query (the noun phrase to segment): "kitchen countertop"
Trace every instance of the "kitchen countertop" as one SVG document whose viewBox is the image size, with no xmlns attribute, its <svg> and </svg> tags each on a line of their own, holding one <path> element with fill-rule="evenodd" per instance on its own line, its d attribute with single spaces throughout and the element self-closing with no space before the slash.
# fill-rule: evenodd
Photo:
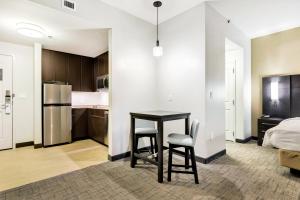
<svg viewBox="0 0 300 200">
<path fill-rule="evenodd" d="M 72 109 L 96 109 L 105 110 L 109 110 L 109 106 L 99 105 L 72 105 Z"/>
</svg>

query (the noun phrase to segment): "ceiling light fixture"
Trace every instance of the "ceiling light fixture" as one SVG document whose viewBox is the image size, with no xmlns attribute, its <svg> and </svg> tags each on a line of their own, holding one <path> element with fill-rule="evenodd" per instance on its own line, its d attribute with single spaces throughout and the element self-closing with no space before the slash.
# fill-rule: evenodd
<svg viewBox="0 0 300 200">
<path fill-rule="evenodd" d="M 17 23 L 17 32 L 22 35 L 33 38 L 41 38 L 43 37 L 45 32 L 43 28 L 37 25 L 29 23 L 21 22 L 22 23 Z"/>
<path fill-rule="evenodd" d="M 162 6 L 162 2 L 160 1 L 155 1 L 153 4 L 153 6 L 157 8 L 157 36 L 156 45 L 153 49 L 153 56 L 158 57 L 162 56 L 163 54 L 163 48 L 160 46 L 158 36 L 158 8 Z"/>
</svg>

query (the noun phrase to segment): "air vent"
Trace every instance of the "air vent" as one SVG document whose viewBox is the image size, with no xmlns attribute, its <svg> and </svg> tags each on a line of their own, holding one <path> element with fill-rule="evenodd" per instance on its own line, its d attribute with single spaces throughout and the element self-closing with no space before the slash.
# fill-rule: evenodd
<svg viewBox="0 0 300 200">
<path fill-rule="evenodd" d="M 76 11 L 76 2 L 71 0 L 62 0 L 62 7 L 73 11 Z"/>
</svg>

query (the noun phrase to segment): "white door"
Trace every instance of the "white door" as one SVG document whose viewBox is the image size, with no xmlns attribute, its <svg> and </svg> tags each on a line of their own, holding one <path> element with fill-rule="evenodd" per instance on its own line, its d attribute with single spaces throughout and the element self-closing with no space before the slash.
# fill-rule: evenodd
<svg viewBox="0 0 300 200">
<path fill-rule="evenodd" d="M 226 92 L 225 99 L 225 134 L 226 140 L 233 141 L 235 141 L 235 124 L 236 120 L 235 111 L 235 103 L 236 87 L 235 89 L 236 81 L 235 71 L 236 67 L 236 61 L 228 61 L 226 62 L 225 73 L 225 94 Z"/>
<path fill-rule="evenodd" d="M 12 148 L 13 144 L 12 129 L 12 58 L 13 57 L 9 56 L 0 55 L 0 150 Z"/>
</svg>

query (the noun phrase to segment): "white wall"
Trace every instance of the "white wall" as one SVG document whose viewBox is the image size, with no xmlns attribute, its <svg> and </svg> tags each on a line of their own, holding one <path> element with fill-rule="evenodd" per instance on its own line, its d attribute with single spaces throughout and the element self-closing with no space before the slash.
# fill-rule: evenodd
<svg viewBox="0 0 300 200">
<path fill-rule="evenodd" d="M 129 137 L 130 123 L 129 112 L 136 111 L 157 109 L 156 92 L 156 66 L 152 54 L 152 48 L 155 43 L 155 26 L 130 15 L 124 12 L 107 5 L 98 0 L 77 0 L 77 12 L 71 12 L 61 8 L 61 0 L 31 0 L 33 1 L 54 8 L 52 12 L 55 18 L 56 9 L 68 13 L 76 17 L 80 20 L 84 20 L 90 25 L 89 29 L 104 28 L 111 28 L 109 38 L 111 39 L 109 48 L 111 53 L 110 62 L 110 84 L 111 88 L 110 109 L 109 151 L 110 156 L 123 153 L 129 150 Z M 40 6 L 31 4 L 38 9 L 42 9 Z M 43 9 L 52 9 L 50 8 L 43 7 Z"/>
<path fill-rule="evenodd" d="M 158 67 L 157 72 L 158 82 L 157 87 L 159 103 L 159 108 L 163 110 L 172 110 L 192 113 L 191 120 L 196 118 L 200 120 L 200 130 L 196 146 L 196 156 L 206 157 L 205 131 L 204 133 L 205 123 L 205 101 L 204 97 L 205 93 L 205 17 L 204 6 L 203 4 L 185 12 L 185 13 L 165 22 L 160 25 L 160 42 L 164 49 L 164 55 L 158 59 Z M 172 132 L 180 132 L 184 133 L 184 122 L 183 120 L 179 122 L 177 121 L 165 123 L 165 137 Z"/>
<path fill-rule="evenodd" d="M 250 134 L 250 105 L 249 101 L 250 97 L 250 40 L 234 26 L 226 23 L 226 19 L 205 3 L 196 7 L 161 24 L 160 27 L 160 40 L 161 44 L 164 48 L 164 55 L 158 61 L 158 67 L 157 71 L 158 81 L 158 96 L 160 109 L 169 110 L 187 111 L 192 113 L 191 119 L 198 118 L 201 125 L 196 147 L 196 155 L 201 157 L 206 158 L 225 149 L 225 111 L 224 107 L 225 87 L 225 38 L 227 37 L 241 46 L 245 49 L 245 58 L 244 79 L 242 103 L 244 107 L 244 111 L 241 117 L 246 135 Z M 184 122 L 173 122 L 166 124 L 165 129 L 166 133 L 184 131 Z"/>
<path fill-rule="evenodd" d="M 244 69 L 236 73 L 243 73 L 243 81 L 239 81 L 243 83 L 242 87 L 238 87 L 238 93 L 242 95 L 239 102 L 239 108 L 243 108 L 243 111 L 237 109 L 237 114 L 241 115 L 243 116 L 236 116 L 244 120 L 239 123 L 243 123 L 244 135 L 237 135 L 237 139 L 244 139 L 251 135 L 250 127 L 251 123 L 250 109 L 251 107 L 250 101 L 251 97 L 251 53 L 251 46 L 250 39 L 245 36 L 242 32 L 235 27 L 232 23 L 228 24 L 226 19 L 210 6 L 206 4 L 206 30 L 206 97 L 206 130 L 212 139 L 208 147 L 208 154 L 212 154 L 225 148 L 224 138 L 225 116 L 224 108 L 225 84 L 225 40 L 227 38 L 240 46 L 244 49 L 244 54 L 243 58 L 244 62 Z M 212 98 L 210 98 L 210 92 L 212 92 Z"/>
<path fill-rule="evenodd" d="M 13 44 L 12 43 L 0 42 L 0 54 L 11 55 L 13 56 L 13 93 L 15 94 L 15 98 L 13 100 L 13 126 L 14 142 L 19 143 L 33 141 L 33 78 L 33 46 L 28 46 Z"/>
<path fill-rule="evenodd" d="M 34 106 L 33 110 L 34 114 L 34 144 L 37 145 L 42 144 L 42 59 L 42 45 L 38 43 L 35 43 L 34 46 L 34 96 Z"/>
</svg>

